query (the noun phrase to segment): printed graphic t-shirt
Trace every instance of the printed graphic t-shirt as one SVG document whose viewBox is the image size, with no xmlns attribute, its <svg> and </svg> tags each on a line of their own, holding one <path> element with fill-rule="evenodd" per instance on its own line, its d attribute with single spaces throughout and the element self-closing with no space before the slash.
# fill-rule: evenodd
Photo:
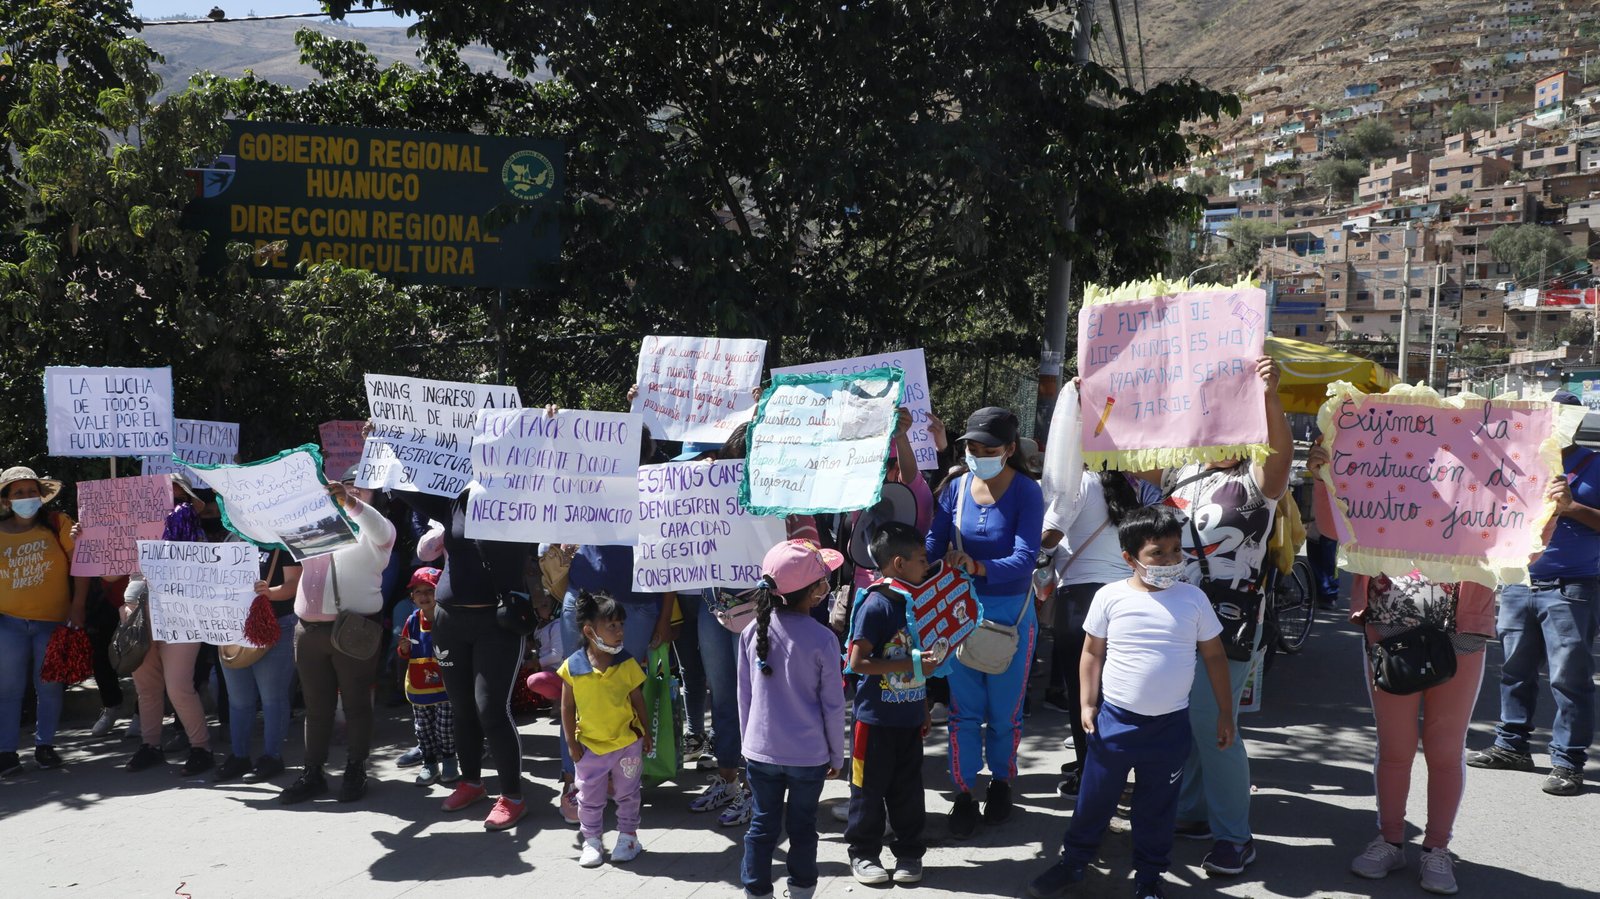
<svg viewBox="0 0 1600 899">
<path fill-rule="evenodd" d="M 1170 491 L 1174 485 L 1182 485 L 1164 501 L 1183 512 L 1196 526 L 1192 529 L 1185 523 L 1182 539 L 1186 561 L 1186 580 L 1195 586 L 1202 582 L 1201 552 L 1205 555 L 1210 580 L 1239 586 L 1253 582 L 1262 568 L 1278 501 L 1264 495 L 1255 481 L 1249 464 L 1242 464 L 1230 469 L 1219 469 L 1189 483 L 1183 483 L 1203 471 L 1203 465 L 1194 464 L 1163 474 L 1163 492 Z M 1194 538 L 1195 529 L 1199 534 L 1201 545 L 1196 548 Z"/>
<path fill-rule="evenodd" d="M 862 675 L 855 697 L 855 719 L 869 724 L 899 727 L 920 727 L 925 717 L 926 681 L 915 681 L 909 671 L 886 675 Z M 910 659 L 914 644 L 908 626 L 904 599 L 889 597 L 879 590 L 872 590 L 863 598 L 857 611 L 852 641 L 865 641 L 873 647 L 869 659 L 890 661 Z"/>
<path fill-rule="evenodd" d="M 22 619 L 51 622 L 65 621 L 70 611 L 70 556 L 75 545 L 70 533 L 73 522 L 68 516 L 59 515 L 59 532 L 54 534 L 42 524 L 19 534 L 0 533 L 0 613 Z"/>
</svg>

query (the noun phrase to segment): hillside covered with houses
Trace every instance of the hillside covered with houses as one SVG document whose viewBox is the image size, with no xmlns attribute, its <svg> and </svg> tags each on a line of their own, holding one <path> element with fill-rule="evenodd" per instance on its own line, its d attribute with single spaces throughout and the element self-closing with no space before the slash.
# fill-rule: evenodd
<svg viewBox="0 0 1600 899">
<path fill-rule="evenodd" d="M 1255 268 L 1273 290 L 1273 329 L 1278 335 L 1351 349 L 1399 368 L 1402 344 L 1413 381 L 1428 373 L 1430 352 L 1439 386 L 1594 361 L 1594 312 L 1600 285 L 1591 268 L 1600 254 L 1600 4 L 1588 0 L 1495 0 L 1406 7 L 1387 20 L 1263 66 L 1237 87 L 1246 98 L 1242 116 L 1197 129 L 1210 151 L 1188 171 L 1173 173 L 1173 182 L 1208 197 L 1201 229 L 1190 238 L 1191 259 L 1220 267 Z"/>
</svg>

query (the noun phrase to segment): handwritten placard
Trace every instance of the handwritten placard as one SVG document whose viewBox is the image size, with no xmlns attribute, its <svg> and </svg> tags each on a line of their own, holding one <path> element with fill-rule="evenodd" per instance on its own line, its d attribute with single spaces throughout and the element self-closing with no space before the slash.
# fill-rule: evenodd
<svg viewBox="0 0 1600 899">
<path fill-rule="evenodd" d="M 1265 292 L 1251 286 L 1186 288 L 1158 281 L 1132 284 L 1108 292 L 1090 285 L 1079 314 L 1078 355 L 1084 457 L 1089 466 L 1135 471 L 1176 467 L 1192 462 L 1248 457 L 1261 462 L 1268 454 L 1263 382 L 1256 372 L 1256 360 L 1262 355 L 1265 332 Z"/>
<path fill-rule="evenodd" d="M 744 589 L 756 586 L 760 580 L 760 564 L 766 552 L 787 537 L 783 518 L 752 515 L 740 505 L 738 495 L 746 464 L 741 460 L 710 462 L 685 462 L 641 467 L 638 471 L 638 537 L 634 551 L 634 588 L 641 592 L 659 592 L 716 587 Z"/>
<path fill-rule="evenodd" d="M 174 456 L 184 461 L 205 464 L 225 464 L 237 461 L 240 438 L 240 425 L 236 423 L 183 419 L 176 419 L 174 425 L 174 448 L 172 453 L 158 456 L 148 456 L 143 459 L 142 471 L 145 475 L 174 473 L 184 470 Z M 195 487 L 210 486 L 202 480 L 196 480 Z"/>
<path fill-rule="evenodd" d="M 169 454 L 173 446 L 172 380 L 170 368 L 46 367 L 45 390 L 49 455 L 68 457 L 104 457 Z"/>
<path fill-rule="evenodd" d="M 925 649 L 938 649 L 948 659 L 953 657 L 950 652 L 966 639 L 977 627 L 979 612 L 970 577 L 961 570 L 947 567 L 941 562 L 932 569 L 924 582 L 911 588 L 911 602 L 908 609 L 908 616 L 917 633 L 920 646 Z M 947 661 L 934 673 L 943 673 L 948 667 Z"/>
<path fill-rule="evenodd" d="M 759 386 L 766 345 L 765 340 L 684 337 L 650 335 L 642 339 L 636 382 L 638 392 L 630 411 L 640 414 L 654 437 L 670 440 L 713 443 L 724 442 L 733 428 L 747 419 L 755 404 L 754 389 Z"/>
<path fill-rule="evenodd" d="M 901 403 L 912 413 L 913 423 L 908 435 L 920 470 L 936 469 L 938 451 L 929 428 L 929 420 L 932 410 L 924 350 L 919 348 L 820 363 L 784 367 L 773 370 L 773 375 L 784 374 L 856 374 L 883 368 L 901 369 L 905 387 Z"/>
<path fill-rule="evenodd" d="M 197 543 L 154 540 L 138 542 L 139 565 L 150 587 L 150 619 L 153 639 L 173 643 L 203 643 L 226 645 L 244 642 L 244 624 L 255 595 L 253 587 L 259 576 L 259 551 L 245 543 Z"/>
<path fill-rule="evenodd" d="M 75 576 L 125 576 L 137 570 L 138 540 L 155 540 L 161 537 L 166 516 L 173 508 L 173 484 L 168 475 L 147 475 L 138 477 L 84 481 L 78 482 L 78 522 L 81 528 L 75 544 L 71 572 Z"/>
<path fill-rule="evenodd" d="M 466 534 L 469 538 L 531 543 L 554 542 L 599 545 L 633 545 L 637 538 L 637 476 L 643 423 L 641 415 L 564 409 L 552 416 L 536 409 L 485 412 L 480 418 L 471 446 L 474 480 L 469 490 Z"/>
<path fill-rule="evenodd" d="M 1583 408 L 1504 398 L 1491 400 L 1468 394 L 1443 399 L 1426 387 L 1398 385 L 1385 395 L 1368 395 L 1340 381 L 1318 414 L 1331 462 L 1320 472 L 1334 502 L 1341 566 L 1360 574 L 1401 576 L 1415 569 L 1439 581 L 1472 580 L 1488 585 L 1526 582 L 1529 557 L 1543 548 L 1542 531 L 1555 507 L 1544 498 L 1550 479 L 1562 473 L 1561 447 L 1569 443 L 1584 414 Z"/>
<path fill-rule="evenodd" d="M 360 487 L 408 490 L 455 498 L 472 479 L 471 444 L 480 411 L 521 408 L 520 396 L 517 388 L 419 379 L 400 376 L 367 374 L 364 382 L 375 432 L 366 442 L 356 483 Z"/>
<path fill-rule="evenodd" d="M 326 554 L 357 542 L 354 525 L 328 494 L 319 451 L 315 444 L 306 444 L 261 461 L 240 465 L 188 466 L 202 472 L 215 489 L 225 525 L 233 532 L 264 549 L 285 549 L 297 561 Z"/>
<path fill-rule="evenodd" d="M 319 441 L 324 461 L 324 474 L 330 480 L 340 479 L 350 468 L 360 462 L 364 449 L 364 439 L 361 433 L 365 423 L 360 421 L 336 420 L 319 424 Z"/>
<path fill-rule="evenodd" d="M 804 374 L 776 376 L 761 401 L 747 437 L 747 465 L 740 495 L 742 503 L 755 515 L 776 515 L 844 512 L 867 508 L 878 502 L 887 465 L 887 451 L 902 393 L 903 375 L 899 369 L 878 369 L 855 375 Z"/>
</svg>

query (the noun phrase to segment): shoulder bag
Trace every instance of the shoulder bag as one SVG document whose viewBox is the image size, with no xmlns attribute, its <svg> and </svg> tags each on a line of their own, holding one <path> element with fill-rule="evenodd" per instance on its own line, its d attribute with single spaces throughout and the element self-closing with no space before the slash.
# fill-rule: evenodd
<svg viewBox="0 0 1600 899">
<path fill-rule="evenodd" d="M 1392 636 L 1366 644 L 1373 687 L 1393 695 L 1408 695 L 1421 692 L 1450 680 L 1457 671 L 1457 657 L 1452 636 L 1454 629 L 1454 595 L 1442 615 L 1429 615 L 1431 609 L 1419 598 L 1412 605 L 1416 614 L 1390 615 L 1394 624 L 1412 626 Z M 1359 616 L 1364 633 L 1373 609 L 1369 593 L 1368 605 Z"/>
<path fill-rule="evenodd" d="M 337 614 L 332 629 L 330 640 L 335 650 L 355 660 L 364 661 L 375 658 L 383 635 L 383 627 L 371 618 L 354 612 L 342 610 L 335 560 L 329 557 L 329 576 L 333 589 Z"/>
<path fill-rule="evenodd" d="M 956 659 L 966 667 L 984 674 L 998 675 L 1009 669 L 1018 647 L 1020 629 L 1015 625 L 1005 625 L 982 618 L 982 606 L 980 601 L 980 620 L 976 629 L 956 648 Z M 957 483 L 959 492 L 954 517 L 953 528 L 957 550 L 964 553 L 961 525 L 972 476 L 968 474 Z M 1023 604 L 1023 615 L 1027 615 L 1032 601 Z"/>
<path fill-rule="evenodd" d="M 125 595 L 125 604 L 129 606 L 130 612 L 116 627 L 107 650 L 110 663 L 119 676 L 130 676 L 142 664 L 152 644 L 152 634 L 148 608 L 148 582 L 140 575 L 130 580 Z"/>
</svg>

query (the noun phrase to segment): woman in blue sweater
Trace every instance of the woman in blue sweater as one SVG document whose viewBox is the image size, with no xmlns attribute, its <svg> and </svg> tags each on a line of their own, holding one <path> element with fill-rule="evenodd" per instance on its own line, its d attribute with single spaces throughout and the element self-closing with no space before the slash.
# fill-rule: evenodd
<svg viewBox="0 0 1600 899">
<path fill-rule="evenodd" d="M 950 736 L 951 772 L 957 795 L 947 821 L 952 836 L 960 840 L 972 835 L 980 818 L 972 788 L 986 761 L 991 776 L 982 817 L 988 824 L 999 824 L 1008 818 L 1012 807 L 1010 781 L 1016 774 L 1016 748 L 1021 737 L 1024 696 L 1037 633 L 1037 621 L 1029 601 L 1029 589 L 1039 550 L 1044 516 L 1041 488 L 1025 472 L 1017 451 L 1018 421 L 1011 411 L 988 406 L 972 414 L 962 437 L 968 474 L 950 478 L 940 491 L 938 507 L 927 543 L 928 556 L 971 573 L 983 620 L 1018 628 L 1017 648 L 1008 667 L 1000 674 L 984 674 L 955 660 L 949 678 L 951 695 Z"/>
</svg>

